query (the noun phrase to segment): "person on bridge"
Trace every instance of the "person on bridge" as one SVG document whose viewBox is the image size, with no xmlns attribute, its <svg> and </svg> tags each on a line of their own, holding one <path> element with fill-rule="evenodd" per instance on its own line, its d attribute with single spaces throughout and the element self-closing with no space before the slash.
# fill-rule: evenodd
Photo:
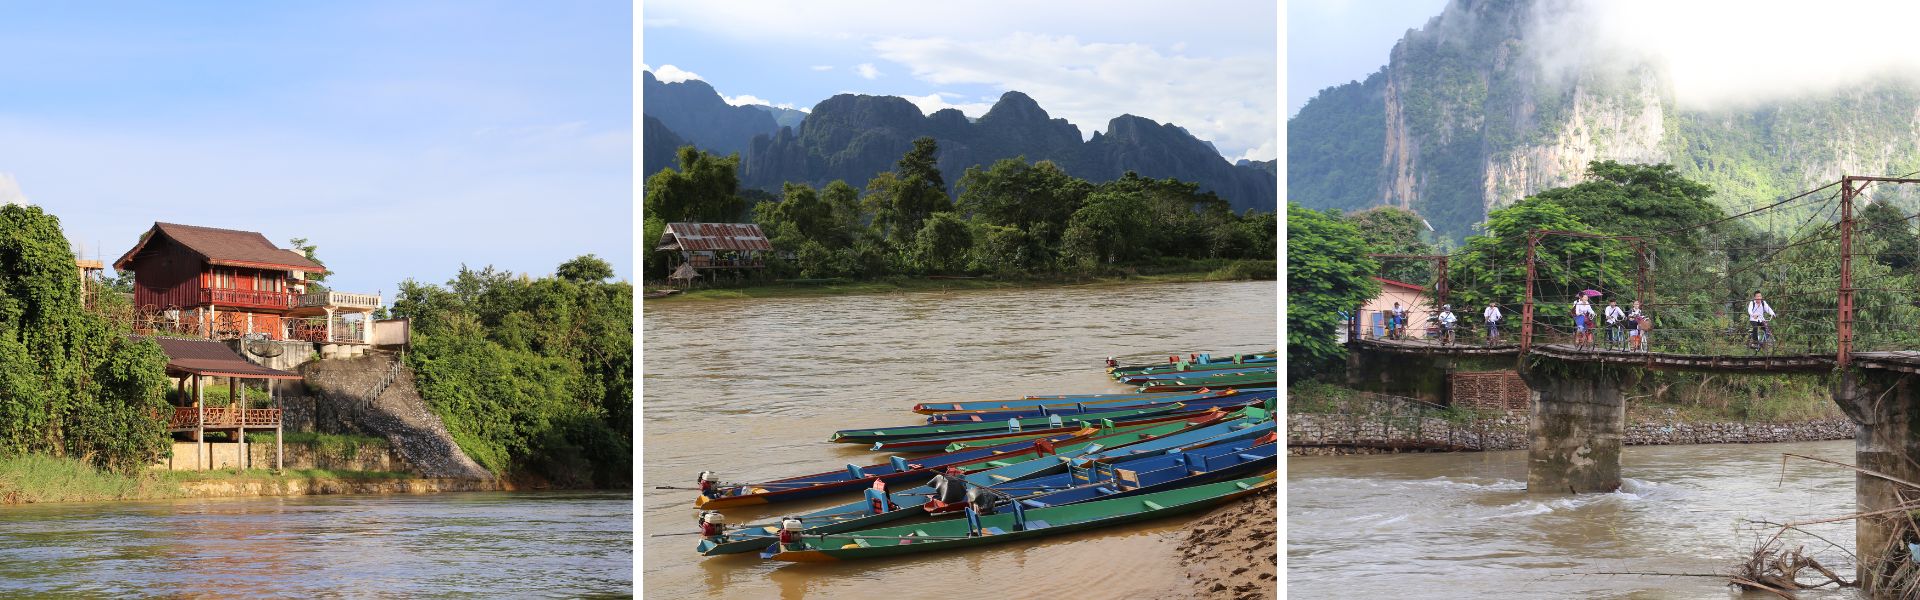
<svg viewBox="0 0 1920 600">
<path fill-rule="evenodd" d="M 1651 327 L 1650 321 L 1642 310 L 1641 302 L 1636 300 L 1627 314 L 1627 321 L 1629 328 L 1629 350 L 1645 350 L 1644 343 L 1647 338 L 1642 332 L 1650 332 Z"/>
<path fill-rule="evenodd" d="M 1762 293 L 1757 290 L 1753 293 L 1753 298 L 1749 303 L 1747 310 L 1751 328 L 1749 346 L 1753 348 L 1758 348 L 1764 343 L 1761 336 L 1763 330 L 1771 337 L 1770 329 L 1767 324 L 1770 319 L 1777 315 L 1764 299 Z"/>
<path fill-rule="evenodd" d="M 1392 306 L 1392 315 L 1390 321 L 1390 330 L 1394 339 L 1405 339 L 1405 329 L 1407 325 L 1408 318 L 1406 309 L 1396 302 Z"/>
<path fill-rule="evenodd" d="M 1442 344 L 1450 344 L 1455 340 L 1454 327 L 1458 319 L 1451 311 L 1450 305 L 1443 305 L 1438 317 L 1438 322 L 1441 329 Z"/>
<path fill-rule="evenodd" d="M 1627 315 L 1624 310 L 1617 305 L 1617 301 L 1610 299 L 1603 313 L 1603 317 L 1609 326 L 1609 339 L 1610 345 L 1625 345 L 1623 325 Z"/>
<path fill-rule="evenodd" d="M 1592 343 L 1592 320 L 1595 315 L 1587 296 L 1583 293 L 1579 295 L 1573 305 L 1573 311 L 1576 328 L 1575 334 L 1575 345 L 1584 345 Z"/>
<path fill-rule="evenodd" d="M 1487 339 L 1490 344 L 1499 337 L 1499 323 L 1502 318 L 1502 313 L 1495 303 L 1489 302 L 1483 312 L 1483 317 L 1487 331 Z"/>
</svg>

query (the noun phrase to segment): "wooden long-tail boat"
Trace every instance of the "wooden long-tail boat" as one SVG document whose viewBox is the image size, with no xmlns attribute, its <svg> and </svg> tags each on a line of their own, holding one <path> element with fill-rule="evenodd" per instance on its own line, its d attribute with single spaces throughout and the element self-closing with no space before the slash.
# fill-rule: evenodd
<svg viewBox="0 0 1920 600">
<path fill-rule="evenodd" d="M 1047 416 L 1016 420 L 1018 428 L 1005 421 L 994 423 L 984 422 L 845 429 L 832 434 L 827 441 L 842 443 L 869 443 L 999 431 L 1016 433 L 1027 428 L 1061 427 L 1076 421 L 1085 421 L 1090 419 L 1052 419 Z M 1098 418 L 1114 420 L 1180 411 L 1182 405 L 1174 403 L 1163 406 L 1115 411 L 1103 414 Z"/>
<path fill-rule="evenodd" d="M 870 449 L 876 451 L 909 452 L 934 452 L 941 451 L 955 443 L 972 442 L 991 442 L 1034 432 L 1030 430 L 1015 432 L 1001 430 L 904 439 L 875 442 Z M 1099 420 L 1071 419 L 1063 420 L 1060 427 L 1050 428 L 1038 431 L 1062 432 L 1085 426 L 1096 426 L 1104 428 L 1191 419 L 1220 409 L 1215 408 L 1196 411 L 1183 410 L 1149 413 L 1132 417 L 1103 419 Z"/>
<path fill-rule="evenodd" d="M 822 562 L 891 556 L 1029 540 L 1041 537 L 1112 526 L 1203 510 L 1245 497 L 1275 484 L 1271 474 L 1134 496 L 998 514 L 816 536 L 801 534 L 782 538 L 761 554 L 763 558 L 796 562 Z"/>
<path fill-rule="evenodd" d="M 1276 366 L 1264 366 L 1253 368 L 1226 369 L 1198 372 L 1188 371 L 1184 372 L 1122 376 L 1115 378 L 1124 384 L 1137 385 L 1153 381 L 1163 381 L 1183 379 L 1189 379 L 1197 377 L 1217 377 L 1241 375 L 1270 374 L 1278 372 Z"/>
<path fill-rule="evenodd" d="M 1206 399 L 1236 393 L 1231 390 L 1210 390 L 1176 393 L 1137 393 L 1098 395 L 1094 397 L 1028 397 L 1016 400 L 975 401 L 943 403 L 918 403 L 911 409 L 915 412 L 925 414 L 942 414 L 946 413 L 1030 409 L 1043 407 L 1056 408 L 1083 406 L 1110 405 L 1134 402 L 1155 403 Z"/>
<path fill-rule="evenodd" d="M 1063 473 L 1051 473 L 1018 481 L 1018 493 L 1006 494 L 1007 498 L 1021 503 L 1028 508 L 1040 508 L 1117 497 L 1136 495 L 1169 489 L 1244 477 L 1277 470 L 1277 445 L 1271 441 L 1250 439 L 1189 449 L 1182 448 L 1163 454 L 1138 454 L 1114 463 L 1092 463 L 1086 468 L 1074 467 Z M 946 502 L 935 499 L 924 504 L 927 514 L 941 514 L 959 510 L 966 505 L 966 501 Z"/>
<path fill-rule="evenodd" d="M 1213 413 L 1199 419 L 1112 429 L 1100 435 L 1057 447 L 1058 460 L 1034 459 L 995 468 L 963 474 L 961 478 L 971 485 L 984 486 L 1004 484 L 1038 476 L 1068 473 L 1066 459 L 1082 454 L 1154 439 L 1211 424 L 1223 417 L 1223 413 Z M 807 526 L 804 533 L 825 534 L 876 526 L 922 513 L 919 508 L 929 500 L 932 489 L 926 485 L 909 489 L 881 493 L 884 510 L 876 511 L 874 499 L 865 499 L 796 516 Z M 704 556 L 761 550 L 771 543 L 778 531 L 775 526 L 745 526 L 733 532 L 701 539 L 697 549 Z"/>
<path fill-rule="evenodd" d="M 1004 422 L 1008 419 L 1047 417 L 1057 415 L 1063 418 L 1102 418 L 1104 413 L 1111 411 L 1157 407 L 1172 403 L 1130 402 L 1122 406 L 1111 406 L 1104 408 L 1085 407 L 1022 409 L 999 411 L 976 411 L 936 414 L 928 417 L 928 423 Z M 1276 396 L 1276 392 L 1268 392 L 1221 396 L 1191 401 L 1179 401 L 1185 410 L 1203 410 L 1209 408 L 1235 408 L 1259 403 Z"/>
<path fill-rule="evenodd" d="M 750 484 L 720 484 L 702 478 L 699 482 L 702 488 L 694 503 L 700 508 L 715 509 L 792 500 L 854 490 L 871 485 L 875 481 L 890 482 L 912 477 L 927 476 L 944 468 L 978 465 L 973 471 L 1036 458 L 1047 452 L 1046 447 L 1026 441 L 913 459 L 896 456 L 884 463 L 862 467 L 848 464 L 844 469 Z M 1099 430 L 1090 426 L 1059 433 L 1044 439 L 1054 445 L 1070 443 L 1097 435 Z"/>
<path fill-rule="evenodd" d="M 1276 373 L 1263 373 L 1259 374 L 1233 375 L 1148 382 L 1138 389 L 1143 391 L 1156 392 L 1165 392 L 1202 389 L 1217 389 L 1229 387 L 1267 387 L 1274 386 L 1276 382 Z"/>
</svg>

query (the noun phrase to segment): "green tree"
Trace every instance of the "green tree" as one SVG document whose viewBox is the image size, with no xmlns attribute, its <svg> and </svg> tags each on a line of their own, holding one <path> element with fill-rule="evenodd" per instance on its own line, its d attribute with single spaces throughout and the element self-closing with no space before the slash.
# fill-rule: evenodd
<svg viewBox="0 0 1920 600">
<path fill-rule="evenodd" d="M 1904 273 L 1911 272 L 1920 257 L 1920 237 L 1916 236 L 1912 221 L 1888 201 L 1882 199 L 1869 203 L 1861 209 L 1858 230 L 1879 247 L 1873 256 L 1875 261 L 1897 272 Z"/>
<path fill-rule="evenodd" d="M 929 136 L 914 140 L 912 149 L 898 162 L 894 171 L 882 173 L 869 181 L 867 201 L 874 211 L 873 223 L 887 239 L 897 246 L 904 247 L 912 241 L 926 219 L 938 212 L 949 212 L 954 208 L 945 190 L 945 184 L 935 162 L 938 150 L 935 140 Z"/>
<path fill-rule="evenodd" d="M 1465 249 L 1449 264 L 1449 279 L 1452 284 L 1452 303 L 1457 307 L 1480 307 L 1492 301 L 1511 311 L 1522 305 L 1526 292 L 1526 250 L 1528 237 L 1535 231 L 1552 230 L 1588 233 L 1599 233 L 1570 214 L 1564 207 L 1550 202 L 1523 201 L 1512 206 L 1490 212 L 1485 234 L 1468 237 Z M 1592 287 L 1626 303 L 1631 300 L 1632 283 L 1628 275 L 1634 262 L 1626 244 L 1612 240 L 1553 235 L 1542 237 L 1535 250 L 1536 276 L 1534 292 L 1536 332 L 1548 327 L 1572 330 L 1571 304 L 1576 293 Z"/>
<path fill-rule="evenodd" d="M 1333 365 L 1345 355 L 1345 349 L 1337 341 L 1341 311 L 1353 312 L 1379 294 L 1379 284 L 1371 278 L 1379 265 L 1365 255 L 1367 248 L 1358 229 L 1351 224 L 1289 202 L 1287 269 L 1287 347 L 1290 379 L 1299 379 Z"/>
<path fill-rule="evenodd" d="M 557 277 L 577 283 L 601 282 L 614 277 L 615 273 L 611 264 L 590 253 L 571 260 L 559 266 L 556 272 Z"/>
<path fill-rule="evenodd" d="M 1072 215 L 1062 238 L 1062 251 L 1067 257 L 1085 267 L 1110 265 L 1142 256 L 1147 248 L 1145 244 L 1149 231 L 1147 200 L 1138 194 L 1103 190 L 1090 195 L 1087 204 Z"/>
<path fill-rule="evenodd" d="M 167 435 L 163 421 L 156 417 L 168 408 L 163 396 L 168 385 L 165 355 L 154 341 L 131 337 L 129 329 L 83 309 L 74 256 L 56 218 L 36 206 L 0 205 L 0 457 L 30 453 L 80 458 L 104 468 L 131 472 L 151 464 L 166 451 Z"/>
<path fill-rule="evenodd" d="M 318 258 L 317 251 L 317 245 L 310 243 L 308 239 L 303 237 L 297 237 L 290 240 L 290 245 L 293 250 L 301 254 L 309 260 L 324 267 L 325 263 Z M 323 283 L 330 273 L 326 271 L 304 273 L 304 279 L 308 284 L 308 293 L 315 293 L 327 291 L 328 287 Z"/>
<path fill-rule="evenodd" d="M 1390 206 L 1382 206 L 1345 216 L 1360 232 L 1360 238 L 1367 241 L 1367 251 L 1382 254 L 1434 254 L 1433 245 L 1426 242 L 1421 234 L 1428 228 L 1412 210 Z M 1422 260 L 1395 259 L 1390 260 L 1382 259 L 1380 276 L 1388 279 L 1423 285 L 1433 281 L 1433 263 Z"/>
<path fill-rule="evenodd" d="M 678 151 L 679 170 L 665 169 L 649 177 L 646 183 L 643 209 L 649 219 L 658 219 L 665 223 L 684 222 L 734 222 L 742 218 L 749 205 L 738 189 L 738 174 L 739 158 L 738 154 L 721 157 L 687 146 Z"/>
<path fill-rule="evenodd" d="M 973 242 L 968 226 L 951 212 L 939 212 L 928 217 L 914 239 L 914 254 L 916 262 L 930 272 L 948 274 L 960 272 L 965 269 Z"/>
<path fill-rule="evenodd" d="M 968 169 L 959 183 L 960 194 L 954 206 L 961 214 L 991 225 L 1017 227 L 1032 234 L 1043 223 L 1054 236 L 1064 231 L 1069 219 L 1085 202 L 1094 187 L 1087 182 L 1070 176 L 1051 161 L 1040 161 L 1030 164 L 1022 157 L 999 160 L 985 170 L 975 166 Z"/>
<path fill-rule="evenodd" d="M 1624 164 L 1608 160 L 1589 163 L 1588 180 L 1570 187 L 1549 189 L 1534 195 L 1530 200 L 1558 205 L 1577 220 L 1607 234 L 1658 237 L 1658 243 L 1677 252 L 1698 250 L 1716 229 L 1691 227 L 1724 218 L 1725 212 L 1710 201 L 1711 188 L 1683 177 L 1670 165 Z"/>
</svg>

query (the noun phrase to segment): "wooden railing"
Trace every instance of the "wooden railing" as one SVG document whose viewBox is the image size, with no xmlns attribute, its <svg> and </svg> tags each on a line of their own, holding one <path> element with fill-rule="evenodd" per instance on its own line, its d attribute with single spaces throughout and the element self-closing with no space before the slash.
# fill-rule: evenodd
<svg viewBox="0 0 1920 600">
<path fill-rule="evenodd" d="M 331 291 L 304 294 L 298 297 L 296 307 L 325 307 L 329 306 L 351 308 L 375 309 L 380 307 L 382 298 L 378 295 Z"/>
<path fill-rule="evenodd" d="M 216 288 L 201 288 L 199 300 L 203 304 L 211 304 L 217 306 L 235 306 L 282 309 L 293 307 L 293 297 L 289 292 Z"/>
<path fill-rule="evenodd" d="M 285 338 L 291 340 L 300 340 L 318 343 L 355 343 L 363 341 L 362 329 L 368 321 L 364 320 L 350 321 L 336 317 L 333 324 L 331 337 L 328 336 L 327 316 L 304 318 L 284 318 L 282 321 L 286 329 Z"/>
<path fill-rule="evenodd" d="M 688 263 L 697 268 L 762 268 L 766 266 L 764 260 L 756 258 L 717 258 L 701 255 L 694 255 L 689 258 Z"/>
<path fill-rule="evenodd" d="M 235 427 L 262 428 L 274 427 L 280 424 L 281 416 L 281 409 L 247 409 L 228 407 L 208 407 L 204 409 L 193 407 L 174 407 L 172 416 L 168 421 L 169 429 L 186 429 L 195 428 L 199 422 L 201 411 L 205 414 L 205 428 L 231 428 Z"/>
</svg>

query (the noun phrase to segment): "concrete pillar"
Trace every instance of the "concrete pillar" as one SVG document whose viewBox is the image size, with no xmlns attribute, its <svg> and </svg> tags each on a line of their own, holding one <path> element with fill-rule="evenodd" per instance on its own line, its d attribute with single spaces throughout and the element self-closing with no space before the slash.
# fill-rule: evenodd
<svg viewBox="0 0 1920 600">
<path fill-rule="evenodd" d="M 1593 373 L 1544 373 L 1537 370 L 1522 370 L 1522 377 L 1538 397 L 1533 404 L 1529 429 L 1531 442 L 1528 458 L 1528 492 L 1533 493 L 1606 493 L 1616 491 L 1621 485 L 1620 458 L 1626 415 L 1620 375 L 1601 371 Z"/>
<path fill-rule="evenodd" d="M 1913 428 L 1920 425 L 1920 404 L 1915 397 L 1915 375 L 1850 369 L 1843 372 L 1833 390 L 1834 400 L 1856 425 L 1856 466 L 1911 482 L 1920 481 L 1920 432 Z M 1903 543 L 1890 558 L 1888 551 L 1897 541 L 1891 539 L 1907 516 L 1895 513 L 1856 519 L 1856 551 L 1859 557 L 1858 575 L 1868 595 L 1875 595 L 1880 580 L 1905 559 L 1907 551 Z M 1857 474 L 1855 483 L 1858 512 L 1865 513 L 1890 509 L 1899 505 L 1902 492 L 1908 499 L 1920 499 L 1920 492 L 1875 476 Z M 1883 559 L 1892 563 L 1883 566 Z"/>
</svg>

